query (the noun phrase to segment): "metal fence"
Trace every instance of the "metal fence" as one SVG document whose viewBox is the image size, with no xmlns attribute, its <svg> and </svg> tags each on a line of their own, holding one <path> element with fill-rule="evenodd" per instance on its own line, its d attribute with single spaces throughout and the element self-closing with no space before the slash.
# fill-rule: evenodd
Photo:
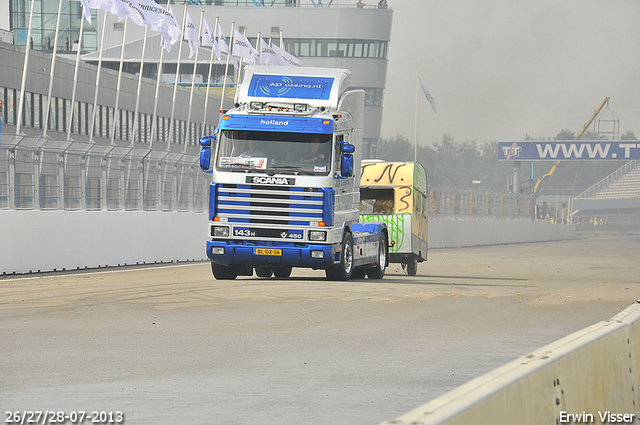
<svg viewBox="0 0 640 425">
<path fill-rule="evenodd" d="M 205 212 L 209 175 L 201 173 L 198 156 L 166 151 L 116 146 L 90 145 L 85 143 L 61 142 L 25 137 L 12 144 L 0 146 L 0 209 L 40 210 L 137 211 L 166 211 Z"/>
<path fill-rule="evenodd" d="M 457 188 L 438 186 L 431 186 L 429 193 L 429 210 L 431 218 L 486 219 L 516 219 L 531 220 L 536 217 L 536 198 L 532 195 L 528 195 Z"/>
<path fill-rule="evenodd" d="M 199 169 L 199 159 L 196 155 L 149 149 L 70 142 L 53 141 L 48 139 L 24 137 L 0 146 L 0 209 L 33 210 L 142 211 L 161 211 L 204 212 L 207 208 L 209 176 Z M 432 186 L 429 192 L 429 213 L 432 218 L 493 219 L 534 219 L 536 211 L 536 201 L 532 195 L 518 195 L 510 193 Z"/>
</svg>

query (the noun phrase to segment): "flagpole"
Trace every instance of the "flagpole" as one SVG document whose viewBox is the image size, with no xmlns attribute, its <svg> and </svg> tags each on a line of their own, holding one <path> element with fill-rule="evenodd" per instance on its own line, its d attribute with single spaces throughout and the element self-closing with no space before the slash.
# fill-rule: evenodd
<svg viewBox="0 0 640 425">
<path fill-rule="evenodd" d="M 418 73 L 416 70 L 416 81 L 415 104 L 415 116 L 414 139 L 414 162 L 417 162 L 417 153 L 418 147 L 417 149 L 418 141 Z"/>
<path fill-rule="evenodd" d="M 113 114 L 113 118 L 111 138 L 111 145 L 115 145 L 115 133 L 116 127 L 118 123 L 118 116 L 119 100 L 121 84 L 121 80 L 123 68 L 124 54 L 126 42 L 126 38 L 129 18 L 126 16 L 125 21 L 122 43 L 120 63 L 116 91 L 116 96 Z M 122 139 L 122 132 L 120 132 L 120 136 Z"/>
<path fill-rule="evenodd" d="M 95 126 L 97 110 L 97 104 L 100 85 L 100 80 L 104 47 L 104 43 L 106 28 L 107 16 L 105 11 L 103 11 L 103 23 L 102 30 L 98 63 L 96 79 L 94 99 L 93 112 L 93 119 L 92 117 L 90 136 L 89 143 L 93 143 L 93 138 Z"/>
<path fill-rule="evenodd" d="M 24 94 L 26 86 L 26 81 L 28 64 L 30 49 L 30 43 L 32 31 L 32 23 L 33 19 L 34 9 L 35 0 L 30 0 L 32 1 L 31 5 L 27 38 L 26 42 L 25 51 L 25 61 L 23 71 L 19 103 L 17 123 L 16 124 L 16 135 L 20 134 L 24 102 Z"/>
<path fill-rule="evenodd" d="M 79 68 L 80 56 L 83 39 L 84 25 L 84 16 L 81 20 L 78 43 L 78 49 L 76 55 L 76 62 L 74 72 L 73 87 L 72 91 L 71 104 L 73 105 L 75 101 Z M 68 119 L 67 132 L 67 136 L 66 140 L 69 141 L 71 138 L 71 130 L 72 114 L 70 114 Z"/>
<path fill-rule="evenodd" d="M 135 146 L 134 145 L 135 139 L 137 133 L 138 121 L 139 102 L 141 93 L 141 85 L 143 73 L 145 55 L 146 51 L 146 47 L 148 32 L 148 25 L 145 25 L 145 30 L 141 57 L 139 77 L 138 81 L 136 101 L 134 115 L 132 134 L 131 141 L 131 147 Z M 138 132 L 138 138 L 140 135 Z"/>
<path fill-rule="evenodd" d="M 52 55 L 50 74 L 49 85 L 47 99 L 47 103 L 44 118 L 42 138 L 47 136 L 48 127 L 51 104 L 51 98 L 54 74 L 55 70 L 56 60 L 58 41 L 60 20 L 62 8 L 62 0 L 60 0 L 59 3 L 55 34 L 54 47 Z M 70 113 L 73 114 L 74 104 L 72 100 L 70 109 Z M 84 18 L 80 19 L 83 20 Z"/>
<path fill-rule="evenodd" d="M 240 55 L 240 60 L 238 68 L 238 72 L 236 80 L 236 87 L 234 97 L 235 102 L 237 102 L 238 90 L 238 86 L 240 83 L 242 76 L 243 63 L 244 57 Z M 234 53 L 235 49 L 235 45 L 236 41 L 235 34 L 231 34 L 233 35 L 233 48 L 232 53 Z M 242 35 L 246 41 L 246 26 L 245 28 Z"/>
<path fill-rule="evenodd" d="M 227 58 L 225 66 L 225 76 L 224 76 L 222 92 L 221 97 L 221 103 L 220 110 L 224 110 L 224 100 L 225 96 L 226 82 L 228 74 L 228 67 L 231 54 L 230 46 L 228 44 L 227 46 Z M 231 31 L 231 35 L 233 35 L 233 33 L 235 25 L 235 21 L 232 21 Z"/>
<path fill-rule="evenodd" d="M 182 28 L 180 40 L 180 44 L 179 48 L 177 65 L 174 83 L 174 87 L 172 101 L 172 107 L 171 112 L 169 134 L 167 146 L 166 151 L 170 150 L 174 125 L 174 121 L 175 107 L 177 92 L 178 81 L 180 69 L 180 63 L 181 59 L 182 47 L 184 40 L 185 27 L 187 15 L 187 11 L 188 5 L 185 4 L 184 9 Z M 175 143 L 175 138 L 173 138 L 173 142 Z"/>
<path fill-rule="evenodd" d="M 191 120 L 192 106 L 193 96 L 195 84 L 195 79 L 199 53 L 200 50 L 199 47 L 195 54 L 193 71 L 192 76 L 192 84 L 190 93 L 188 113 L 187 122 L 185 132 L 185 143 L 183 149 L 183 153 L 185 153 L 189 142 L 189 137 Z M 202 31 L 202 27 L 204 16 L 204 9 L 201 12 L 201 17 L 198 31 L 198 35 L 200 35 Z"/>
<path fill-rule="evenodd" d="M 157 79 L 153 111 L 152 120 L 151 134 L 150 143 L 149 149 L 152 150 L 153 146 L 154 139 L 156 132 L 158 117 L 156 116 L 158 103 L 159 93 L 160 84 L 162 79 L 162 71 L 164 52 L 165 51 L 164 47 L 161 47 L 161 51 L 160 58 L 157 70 Z"/>
<path fill-rule="evenodd" d="M 207 83 L 207 87 L 206 91 L 204 108 L 203 123 L 203 129 L 206 124 L 207 111 L 208 107 L 209 96 L 210 92 L 211 74 L 213 63 L 213 59 L 215 51 L 215 45 L 212 45 L 211 57 L 210 59 L 208 76 Z M 214 27 L 214 31 L 212 34 L 214 38 L 215 43 L 215 34 L 217 34 L 218 29 L 219 17 L 216 17 L 216 21 Z"/>
<path fill-rule="evenodd" d="M 262 64 L 262 48 L 260 44 L 261 37 L 261 33 L 259 30 L 257 34 L 256 45 L 259 55 L 258 58 L 258 64 Z"/>
<path fill-rule="evenodd" d="M 162 70 L 164 54 L 165 49 L 162 45 L 161 50 L 160 58 L 157 70 L 157 79 L 152 120 L 151 134 L 149 150 L 151 151 L 153 148 L 153 143 L 156 131 L 157 125 L 158 117 L 156 116 L 159 96 L 159 91 L 160 85 L 162 78 Z M 170 7 L 170 1 L 172 0 L 167 0 L 167 10 L 173 14 L 172 10 Z M 163 130 L 164 133 L 164 127 Z"/>
</svg>

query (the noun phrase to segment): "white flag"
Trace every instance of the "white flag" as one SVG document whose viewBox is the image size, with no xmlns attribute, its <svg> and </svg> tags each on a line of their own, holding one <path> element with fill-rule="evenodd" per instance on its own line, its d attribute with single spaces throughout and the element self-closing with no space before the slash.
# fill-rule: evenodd
<svg viewBox="0 0 640 425">
<path fill-rule="evenodd" d="M 219 26 L 218 31 L 218 45 L 221 51 L 222 52 L 226 53 L 230 60 L 236 69 L 239 66 L 231 54 L 229 50 L 228 44 L 226 40 L 226 38 L 222 30 L 221 26 Z"/>
<path fill-rule="evenodd" d="M 92 16 L 90 11 L 90 7 L 88 1 L 89 0 L 77 0 L 75 1 L 80 1 L 82 4 L 84 15 L 85 18 L 90 25 L 92 21 Z"/>
<path fill-rule="evenodd" d="M 124 11 L 126 17 L 128 17 L 136 24 L 140 26 L 144 26 L 147 24 L 144 13 L 140 7 L 136 3 L 131 0 L 112 0 L 116 6 L 116 10 L 118 10 L 118 16 L 120 20 L 125 19 L 120 17 L 120 11 Z M 121 5 L 117 5 L 119 3 Z"/>
<path fill-rule="evenodd" d="M 199 36 L 191 17 L 187 10 L 187 17 L 184 36 L 184 39 L 188 41 L 190 50 L 189 58 L 193 57 L 199 48 L 200 46 L 200 41 Z"/>
<path fill-rule="evenodd" d="M 260 57 L 260 64 L 273 65 L 279 65 L 280 63 L 279 58 L 274 49 L 267 44 L 262 37 L 259 37 Z"/>
<path fill-rule="evenodd" d="M 430 104 L 435 113 L 437 108 L 437 103 L 422 83 L 419 77 L 418 78 L 419 82 L 422 90 L 426 98 Z"/>
<path fill-rule="evenodd" d="M 244 36 L 237 31 L 237 29 L 234 29 L 234 34 L 233 55 L 241 57 L 244 61 L 251 64 L 255 63 L 259 55 L 257 51 Z"/>
<path fill-rule="evenodd" d="M 118 20 L 121 21 L 128 17 L 136 24 L 142 26 L 146 25 L 143 12 L 138 5 L 130 0 L 89 0 L 89 5 L 91 9 L 97 9 L 106 11 L 117 17 Z"/>
<path fill-rule="evenodd" d="M 151 30 L 160 32 L 162 36 L 161 46 L 165 48 L 165 50 L 170 51 L 172 45 L 178 41 L 180 36 L 180 29 L 177 21 L 171 9 L 168 10 L 159 5 L 152 0 L 134 0 L 135 2 L 145 14 L 145 20 L 150 27 Z"/>
<path fill-rule="evenodd" d="M 294 56 L 290 54 L 273 43 L 271 46 L 278 56 L 281 65 L 296 66 L 301 66 L 302 62 Z"/>
<path fill-rule="evenodd" d="M 215 54 L 219 62 L 221 62 L 221 55 L 220 48 L 214 34 L 213 35 L 211 31 L 206 19 L 203 19 L 202 38 L 202 45 L 206 46 L 210 46 Z"/>
</svg>

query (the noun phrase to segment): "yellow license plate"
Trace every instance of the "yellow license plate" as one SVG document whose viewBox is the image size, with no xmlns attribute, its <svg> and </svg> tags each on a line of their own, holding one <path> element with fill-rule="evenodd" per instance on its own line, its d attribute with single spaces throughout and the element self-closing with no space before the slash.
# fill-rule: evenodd
<svg viewBox="0 0 640 425">
<path fill-rule="evenodd" d="M 261 248 L 256 248 L 255 251 L 255 255 L 265 255 L 276 256 L 280 256 L 282 255 L 282 251 L 281 249 Z"/>
</svg>

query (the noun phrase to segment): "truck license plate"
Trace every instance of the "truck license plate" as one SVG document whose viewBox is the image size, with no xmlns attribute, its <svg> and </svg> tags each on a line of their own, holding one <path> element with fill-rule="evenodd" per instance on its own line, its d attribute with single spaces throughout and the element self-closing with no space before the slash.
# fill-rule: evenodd
<svg viewBox="0 0 640 425">
<path fill-rule="evenodd" d="M 280 256 L 282 255 L 282 251 L 281 249 L 263 248 L 256 248 L 255 251 L 255 255 L 263 255 Z"/>
</svg>

